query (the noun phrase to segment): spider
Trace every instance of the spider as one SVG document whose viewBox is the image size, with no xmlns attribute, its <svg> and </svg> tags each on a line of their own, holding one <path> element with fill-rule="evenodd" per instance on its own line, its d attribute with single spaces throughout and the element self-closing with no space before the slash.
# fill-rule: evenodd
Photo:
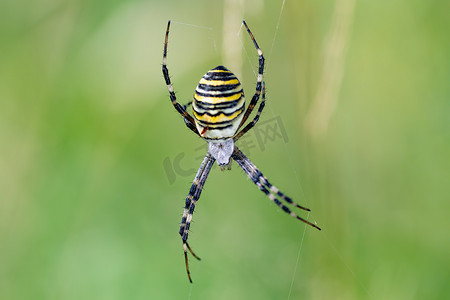
<svg viewBox="0 0 450 300">
<path fill-rule="evenodd" d="M 187 254 L 188 250 L 196 259 L 201 260 L 192 250 L 187 241 L 194 210 L 212 166 L 216 160 L 223 171 L 226 167 L 230 170 L 232 159 L 236 162 L 259 189 L 272 201 L 285 212 L 295 218 L 321 231 L 318 226 L 298 216 L 289 207 L 282 203 L 279 199 L 292 206 L 308 211 L 311 210 L 299 205 L 272 185 L 256 166 L 235 146 L 235 142 L 251 129 L 257 123 L 265 105 L 265 83 L 263 79 L 264 59 L 263 54 L 245 21 L 243 23 L 257 51 L 259 58 L 259 66 L 256 90 L 246 111 L 244 93 L 238 78 L 224 66 L 219 66 L 207 72 L 200 80 L 195 90 L 192 103 L 193 109 L 193 118 L 186 110 L 187 105 L 183 106 L 178 103 L 174 91 L 169 75 L 167 65 L 167 51 L 170 23 L 169 19 L 165 36 L 162 70 L 173 106 L 182 116 L 187 127 L 208 143 L 208 151 L 196 175 L 186 200 L 179 233 L 181 235 L 188 279 L 192 284 L 192 279 L 190 274 Z M 262 98 L 257 113 L 253 120 L 240 131 L 239 130 L 245 123 L 257 104 L 261 94 Z"/>
</svg>

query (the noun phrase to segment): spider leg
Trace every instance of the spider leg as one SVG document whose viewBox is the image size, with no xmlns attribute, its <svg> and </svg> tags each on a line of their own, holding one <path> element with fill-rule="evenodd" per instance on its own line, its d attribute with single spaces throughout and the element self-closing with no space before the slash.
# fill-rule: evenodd
<svg viewBox="0 0 450 300">
<path fill-rule="evenodd" d="M 256 123 L 257 123 L 262 112 L 265 106 L 265 82 L 262 82 L 262 100 L 260 104 L 256 115 L 253 120 L 242 129 L 239 133 L 235 135 L 233 139 L 234 141 L 235 142 L 247 132 L 252 128 L 253 128 Z"/>
<path fill-rule="evenodd" d="M 292 201 L 292 199 L 286 196 L 282 193 L 274 186 L 269 183 L 267 179 L 253 163 L 235 146 L 232 157 L 259 189 L 266 194 L 268 198 L 276 204 L 285 212 L 297 219 L 319 230 L 321 230 L 318 226 L 300 217 L 292 211 L 278 199 L 275 195 L 282 199 L 288 203 L 305 210 L 310 211 L 308 208 L 303 207 Z"/>
<path fill-rule="evenodd" d="M 196 175 L 188 195 L 185 202 L 185 206 L 181 222 L 179 233 L 182 237 L 184 232 L 186 225 L 186 220 L 191 202 L 195 192 L 196 192 L 200 178 L 204 171 L 207 163 L 210 158 L 208 155 L 206 155 L 200 166 L 200 167 Z M 190 279 L 190 276 L 187 261 L 187 255 L 186 248 L 190 251 L 193 256 L 199 260 L 201 259 L 192 251 L 192 250 L 186 240 L 183 244 L 184 251 L 186 263 L 186 267 L 188 271 L 188 275 Z"/>
<path fill-rule="evenodd" d="M 256 105 L 261 93 L 262 80 L 263 76 L 264 66 L 264 57 L 262 51 L 259 47 L 253 35 L 250 30 L 245 21 L 243 21 L 243 23 L 253 42 L 257 50 L 259 57 L 259 65 L 257 81 L 256 90 L 248 107 L 239 126 L 239 128 L 243 125 L 248 118 L 251 113 Z"/>
<path fill-rule="evenodd" d="M 170 78 L 166 62 L 167 60 L 167 50 L 169 31 L 171 21 L 168 21 L 167 30 L 166 30 L 164 47 L 163 58 L 162 70 L 163 74 L 170 96 L 171 101 L 176 110 L 183 116 L 186 126 L 199 136 L 199 134 L 195 126 L 195 122 L 192 116 L 188 114 L 185 108 L 178 103 L 175 94 Z"/>
<path fill-rule="evenodd" d="M 182 219 L 179 233 L 182 238 L 183 248 L 185 259 L 186 269 L 190 283 L 192 280 L 190 274 L 187 253 L 188 249 L 194 257 L 200 260 L 200 259 L 192 250 L 187 242 L 189 230 L 192 218 L 196 203 L 200 196 L 204 185 L 215 159 L 208 153 L 202 163 L 200 167 L 194 180 L 189 193 L 186 199 L 185 207 Z"/>
<path fill-rule="evenodd" d="M 194 195 L 198 187 L 198 184 L 201 177 L 210 158 L 211 158 L 209 154 L 207 154 L 202 162 L 196 175 L 188 195 L 186 198 L 185 205 L 181 222 L 179 233 L 182 237 L 186 224 L 186 220 L 191 202 Z"/>
</svg>

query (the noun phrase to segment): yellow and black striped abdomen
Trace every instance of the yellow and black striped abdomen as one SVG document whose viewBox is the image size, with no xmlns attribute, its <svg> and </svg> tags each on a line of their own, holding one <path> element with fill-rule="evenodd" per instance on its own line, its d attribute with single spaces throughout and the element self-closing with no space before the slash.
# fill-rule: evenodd
<svg viewBox="0 0 450 300">
<path fill-rule="evenodd" d="M 195 91 L 193 103 L 193 114 L 197 129 L 203 138 L 210 140 L 224 140 L 233 137 L 237 130 L 244 114 L 245 102 L 244 93 L 241 84 L 235 75 L 223 66 L 218 66 L 205 74 L 200 81 Z"/>
</svg>

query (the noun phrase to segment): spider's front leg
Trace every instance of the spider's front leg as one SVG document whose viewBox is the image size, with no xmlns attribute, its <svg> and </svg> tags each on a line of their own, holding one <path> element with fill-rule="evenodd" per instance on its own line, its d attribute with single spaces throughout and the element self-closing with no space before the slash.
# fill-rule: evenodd
<svg viewBox="0 0 450 300">
<path fill-rule="evenodd" d="M 188 263 L 187 250 L 189 250 L 194 257 L 199 260 L 200 259 L 192 250 L 187 242 L 189 231 L 190 226 L 192 218 L 196 203 L 199 198 L 208 175 L 215 160 L 209 153 L 207 153 L 197 173 L 192 185 L 189 193 L 187 197 L 179 232 L 182 238 L 183 248 L 185 259 L 186 269 L 188 276 L 190 282 L 192 283 Z"/>
<path fill-rule="evenodd" d="M 186 126 L 199 136 L 199 134 L 195 126 L 195 122 L 191 115 L 188 114 L 185 106 L 180 105 L 177 101 L 173 87 L 170 79 L 169 72 L 167 66 L 167 51 L 169 34 L 170 22 L 169 20 L 166 31 L 164 47 L 163 56 L 162 70 L 163 76 L 167 86 L 169 93 L 170 99 L 175 109 L 183 116 Z"/>
<path fill-rule="evenodd" d="M 262 100 L 259 106 L 257 113 L 252 121 L 253 122 L 248 123 L 242 130 L 233 137 L 234 142 L 235 142 L 252 128 L 253 128 L 258 121 L 263 110 L 265 106 L 265 83 L 263 80 L 262 85 Z"/>
<path fill-rule="evenodd" d="M 239 126 L 239 129 L 244 124 L 256 105 L 259 99 L 259 97 L 261 93 L 263 76 L 264 68 L 264 62 L 265 60 L 262 51 L 258 45 L 252 33 L 247 25 L 245 21 L 243 21 L 244 26 L 245 26 L 247 31 L 251 38 L 257 51 L 259 57 L 259 61 L 258 74 L 256 88 L 255 93 L 252 98 L 246 111 Z"/>
</svg>

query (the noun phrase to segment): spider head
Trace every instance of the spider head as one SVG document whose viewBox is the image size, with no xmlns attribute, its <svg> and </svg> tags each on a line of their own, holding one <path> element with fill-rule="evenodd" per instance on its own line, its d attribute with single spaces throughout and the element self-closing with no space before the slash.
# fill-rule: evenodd
<svg viewBox="0 0 450 300">
<path fill-rule="evenodd" d="M 230 158 L 234 150 L 234 143 L 232 138 L 220 141 L 210 141 L 208 142 L 209 148 L 208 152 L 215 158 L 219 166 L 220 166 L 223 170 L 225 166 L 229 164 L 230 160 Z"/>
</svg>

